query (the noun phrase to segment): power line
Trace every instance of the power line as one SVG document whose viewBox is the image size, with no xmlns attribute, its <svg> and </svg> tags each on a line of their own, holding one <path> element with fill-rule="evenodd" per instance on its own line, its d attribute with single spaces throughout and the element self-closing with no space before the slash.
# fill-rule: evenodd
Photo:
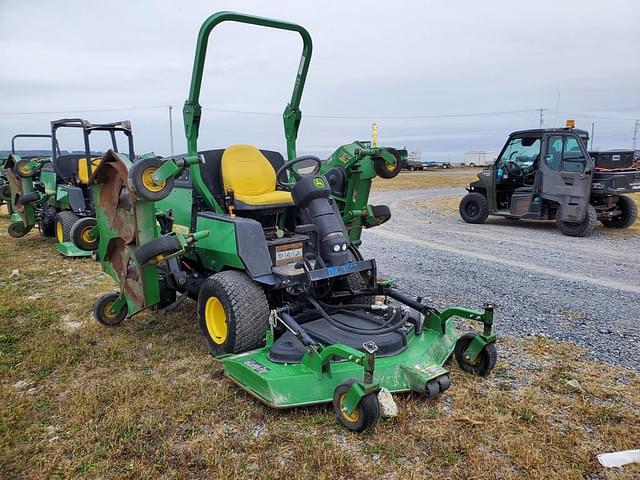
<svg viewBox="0 0 640 480">
<path fill-rule="evenodd" d="M 95 108 L 80 110 L 52 111 L 41 111 L 19 112 L 0 112 L 0 115 L 6 116 L 13 115 L 33 115 L 56 114 L 78 114 L 85 113 L 108 112 L 128 111 L 148 109 L 167 108 L 169 105 L 152 105 L 150 106 L 138 106 L 115 108 Z"/>
</svg>

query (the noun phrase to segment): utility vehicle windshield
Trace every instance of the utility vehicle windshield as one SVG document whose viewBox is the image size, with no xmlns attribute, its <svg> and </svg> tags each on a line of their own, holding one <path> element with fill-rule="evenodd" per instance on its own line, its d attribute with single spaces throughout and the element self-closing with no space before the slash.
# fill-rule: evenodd
<svg viewBox="0 0 640 480">
<path fill-rule="evenodd" d="M 502 167 L 511 162 L 516 164 L 523 169 L 529 169 L 535 165 L 539 159 L 541 142 L 539 138 L 535 137 L 520 137 L 511 139 L 497 162 L 497 167 Z"/>
</svg>

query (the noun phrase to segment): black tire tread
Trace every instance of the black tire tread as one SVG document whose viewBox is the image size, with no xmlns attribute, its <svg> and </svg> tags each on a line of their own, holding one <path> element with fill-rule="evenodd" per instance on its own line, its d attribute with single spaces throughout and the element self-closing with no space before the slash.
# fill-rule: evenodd
<svg viewBox="0 0 640 480">
<path fill-rule="evenodd" d="M 175 253 L 181 249 L 180 244 L 175 236 L 176 235 L 166 234 L 144 244 L 137 248 L 135 255 L 140 265 L 144 265 L 150 261 L 150 260 L 159 255 L 167 255 Z"/>
<path fill-rule="evenodd" d="M 71 239 L 71 229 L 75 223 L 79 218 L 75 213 L 68 210 L 63 210 L 65 211 L 58 212 L 56 216 L 56 224 L 59 223 L 62 225 L 63 231 L 63 241 L 68 243 Z"/>
<path fill-rule="evenodd" d="M 487 344 L 480 354 L 481 360 L 478 365 L 471 365 L 466 362 L 463 355 L 465 350 L 477 334 L 472 332 L 462 335 L 456 342 L 454 350 L 454 355 L 459 366 L 463 371 L 484 377 L 488 376 L 495 366 L 497 361 L 497 351 L 494 343 Z"/>
<path fill-rule="evenodd" d="M 564 222 L 560 220 L 561 212 L 561 208 L 559 208 L 556 214 L 556 223 L 559 230 L 565 235 L 575 237 L 586 237 L 591 235 L 594 231 L 596 227 L 598 219 L 596 210 L 591 204 L 587 205 L 587 209 L 584 220 L 578 224 Z"/>
<path fill-rule="evenodd" d="M 212 289 L 222 295 L 215 295 L 224 302 L 222 296 L 226 296 L 231 312 L 224 311 L 228 315 L 233 315 L 233 322 L 234 331 L 228 333 L 229 338 L 233 338 L 233 349 L 226 353 L 240 353 L 263 347 L 265 339 L 265 334 L 269 327 L 269 305 L 263 289 L 249 278 L 244 272 L 233 270 L 221 271 L 205 280 Z M 228 321 L 228 327 L 230 330 L 232 326 Z M 204 300 L 199 298 L 199 304 Z"/>
<path fill-rule="evenodd" d="M 459 205 L 459 213 L 465 222 L 475 224 L 480 224 L 485 222 L 489 214 L 489 210 L 487 198 L 479 192 L 471 192 L 463 197 Z M 471 217 L 466 214 L 465 208 L 468 203 L 473 201 L 477 202 L 480 210 L 478 215 Z"/>
<path fill-rule="evenodd" d="M 633 199 L 625 195 L 620 195 L 618 198 L 618 205 L 621 210 L 621 214 L 619 216 L 608 219 L 601 220 L 601 222 L 606 228 L 617 229 L 626 229 L 634 224 L 638 216 L 637 206 Z"/>
</svg>

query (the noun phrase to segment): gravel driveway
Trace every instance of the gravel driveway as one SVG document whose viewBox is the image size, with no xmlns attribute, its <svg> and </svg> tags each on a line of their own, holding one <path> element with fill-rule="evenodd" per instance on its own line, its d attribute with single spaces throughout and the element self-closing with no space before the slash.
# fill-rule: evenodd
<svg viewBox="0 0 640 480">
<path fill-rule="evenodd" d="M 492 217 L 483 225 L 467 225 L 457 214 L 416 206 L 415 202 L 440 196 L 463 195 L 465 191 L 458 188 L 377 192 L 372 195 L 371 203 L 390 205 L 393 218 L 385 225 L 364 232 L 362 251 L 365 256 L 376 257 L 381 273 L 393 276 L 398 279 L 400 287 L 424 298 L 437 308 L 456 305 L 477 307 L 490 300 L 497 305 L 497 329 L 499 334 L 517 336 L 540 335 L 581 345 L 599 359 L 639 369 L 640 273 L 640 237 L 611 236 L 606 230 L 599 229 L 590 238 L 573 238 L 562 235 L 552 222 L 520 222 Z"/>
</svg>

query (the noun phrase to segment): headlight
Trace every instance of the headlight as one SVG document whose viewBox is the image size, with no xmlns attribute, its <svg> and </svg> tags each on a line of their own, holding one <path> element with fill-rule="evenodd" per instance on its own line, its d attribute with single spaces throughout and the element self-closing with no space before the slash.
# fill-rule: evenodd
<svg viewBox="0 0 640 480">
<path fill-rule="evenodd" d="M 339 244 L 335 244 L 333 247 L 333 251 L 337 253 L 338 252 L 339 252 L 341 248 Z"/>
<path fill-rule="evenodd" d="M 344 243 L 342 245 L 342 251 L 346 251 L 347 249 L 347 245 L 348 244 Z"/>
</svg>

